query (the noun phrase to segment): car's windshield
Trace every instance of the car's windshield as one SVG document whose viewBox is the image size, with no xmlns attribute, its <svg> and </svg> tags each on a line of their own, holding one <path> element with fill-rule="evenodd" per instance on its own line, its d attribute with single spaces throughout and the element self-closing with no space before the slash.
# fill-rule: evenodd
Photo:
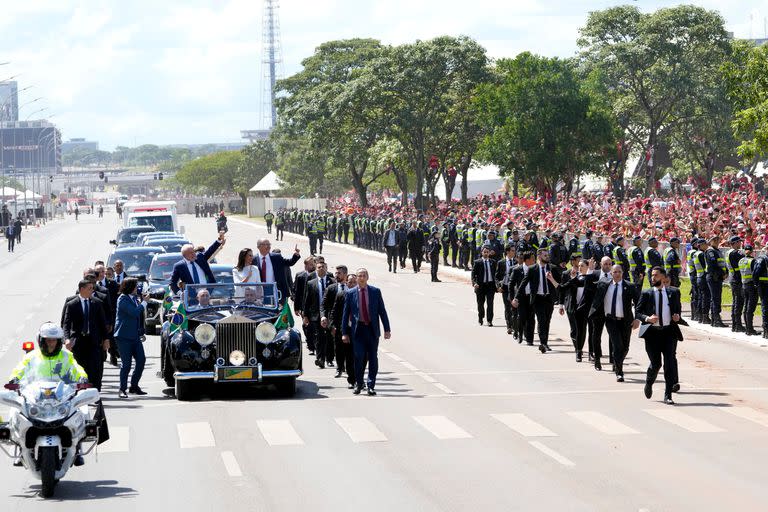
<svg viewBox="0 0 768 512">
<path fill-rule="evenodd" d="M 145 244 L 145 246 L 158 247 L 162 247 L 168 252 L 180 252 L 183 245 L 191 243 L 187 240 L 181 239 L 162 239 L 160 240 L 152 239 Z"/>
<path fill-rule="evenodd" d="M 174 231 L 173 220 L 172 215 L 155 215 L 151 216 L 130 217 L 130 226 L 154 226 L 157 231 Z"/>
<path fill-rule="evenodd" d="M 181 255 L 175 258 L 155 258 L 152 262 L 150 267 L 149 276 L 150 279 L 158 281 L 168 281 L 172 273 L 174 264 L 181 259 Z"/>
<path fill-rule="evenodd" d="M 119 244 L 130 243 L 135 243 L 139 235 L 147 231 L 131 229 L 127 229 L 120 232 L 118 240 L 117 240 Z"/>
<path fill-rule="evenodd" d="M 277 291 L 274 283 L 263 284 L 259 283 L 218 283 L 205 285 L 186 286 L 183 295 L 185 306 L 188 311 L 209 307 L 233 305 L 259 307 L 273 309 L 277 307 Z"/>
<path fill-rule="evenodd" d="M 124 264 L 124 271 L 128 274 L 142 274 L 147 275 L 149 272 L 153 257 L 157 254 L 164 252 L 159 247 L 157 251 L 140 251 L 142 252 L 120 251 L 116 252 L 111 255 L 108 263 L 111 267 L 116 259 L 120 259 Z"/>
<path fill-rule="evenodd" d="M 151 232 L 141 233 L 136 239 L 136 243 L 139 245 L 143 245 L 146 240 L 150 238 L 175 238 L 180 236 L 175 233 L 169 232 L 165 232 L 149 231 Z"/>
</svg>

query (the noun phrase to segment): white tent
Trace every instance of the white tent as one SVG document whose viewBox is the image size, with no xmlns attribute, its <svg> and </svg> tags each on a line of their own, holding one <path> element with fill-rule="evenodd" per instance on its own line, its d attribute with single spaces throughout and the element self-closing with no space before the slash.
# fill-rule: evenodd
<svg viewBox="0 0 768 512">
<path fill-rule="evenodd" d="M 467 194 L 468 198 L 473 198 L 479 195 L 489 195 L 495 193 L 499 194 L 504 185 L 504 178 L 499 177 L 499 168 L 493 165 L 483 165 L 485 166 L 470 167 L 467 174 Z M 452 199 L 461 199 L 461 188 L 462 178 L 458 175 L 456 179 L 456 184 L 452 193 Z M 445 188 L 441 179 L 437 185 L 435 191 L 436 196 L 441 200 L 445 200 Z"/>
<path fill-rule="evenodd" d="M 43 197 L 39 194 L 37 194 L 30 190 L 25 191 L 17 191 L 16 197 L 20 199 L 39 199 Z"/>
<path fill-rule="evenodd" d="M 15 198 L 20 192 L 17 190 L 13 188 L 9 187 L 0 187 L 0 197 L 8 199 L 11 198 Z"/>
<path fill-rule="evenodd" d="M 250 192 L 258 192 L 265 193 L 277 191 L 281 189 L 283 185 L 276 173 L 274 171 L 270 171 L 255 185 L 250 189 Z"/>
</svg>

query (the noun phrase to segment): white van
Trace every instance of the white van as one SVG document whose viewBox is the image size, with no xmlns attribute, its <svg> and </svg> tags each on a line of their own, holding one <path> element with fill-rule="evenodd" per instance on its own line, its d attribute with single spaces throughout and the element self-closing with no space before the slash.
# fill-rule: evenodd
<svg viewBox="0 0 768 512">
<path fill-rule="evenodd" d="M 177 206 L 175 201 L 149 201 L 147 202 L 128 202 L 123 205 L 122 215 L 124 227 L 143 226 L 154 226 L 157 231 L 170 231 L 183 233 L 185 228 L 178 226 L 177 213 Z"/>
</svg>

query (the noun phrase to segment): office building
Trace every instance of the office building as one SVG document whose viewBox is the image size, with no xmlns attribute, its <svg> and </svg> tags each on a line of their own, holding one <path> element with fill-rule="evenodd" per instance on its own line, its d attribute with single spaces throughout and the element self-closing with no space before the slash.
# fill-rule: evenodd
<svg viewBox="0 0 768 512">
<path fill-rule="evenodd" d="M 13 122 L 18 121 L 19 108 L 18 97 L 18 86 L 16 81 L 5 81 L 0 83 L 0 122 Z"/>
</svg>

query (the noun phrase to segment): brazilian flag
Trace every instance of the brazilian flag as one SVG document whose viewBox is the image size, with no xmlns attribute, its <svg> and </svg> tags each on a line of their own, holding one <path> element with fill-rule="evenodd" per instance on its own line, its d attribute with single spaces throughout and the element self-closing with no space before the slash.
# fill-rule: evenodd
<svg viewBox="0 0 768 512">
<path fill-rule="evenodd" d="M 170 286 L 165 286 L 162 306 L 165 311 L 170 311 L 173 306 L 173 297 L 171 293 Z"/>
<path fill-rule="evenodd" d="M 294 319 L 289 306 L 287 302 L 286 302 L 283 307 L 277 320 L 274 325 L 277 330 L 285 329 L 294 326 Z"/>
<path fill-rule="evenodd" d="M 170 333 L 172 334 L 176 332 L 181 329 L 186 330 L 188 329 L 188 322 L 186 310 L 182 301 L 178 306 L 172 317 L 170 324 Z"/>
</svg>

